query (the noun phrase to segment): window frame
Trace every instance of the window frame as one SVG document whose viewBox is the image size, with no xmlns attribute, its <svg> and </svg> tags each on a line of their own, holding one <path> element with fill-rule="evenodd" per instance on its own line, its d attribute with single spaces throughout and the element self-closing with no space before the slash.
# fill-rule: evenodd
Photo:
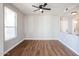
<svg viewBox="0 0 79 59">
<path fill-rule="evenodd" d="M 4 39 L 5 41 L 17 38 L 17 12 L 9 7 L 8 6 L 4 6 Z M 15 13 L 15 26 L 6 26 L 5 23 L 5 8 L 7 8 L 13 12 Z M 7 39 L 5 39 L 5 28 L 7 27 L 11 27 L 9 28 L 14 27 L 15 31 L 15 36 L 11 38 Z"/>
</svg>

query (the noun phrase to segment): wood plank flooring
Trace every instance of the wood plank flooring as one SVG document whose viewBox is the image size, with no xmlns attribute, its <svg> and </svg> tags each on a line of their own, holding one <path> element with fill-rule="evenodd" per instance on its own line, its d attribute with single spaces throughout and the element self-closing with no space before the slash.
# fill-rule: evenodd
<svg viewBox="0 0 79 59">
<path fill-rule="evenodd" d="M 25 40 L 13 49 L 4 55 L 7 56 L 77 56 L 75 53 L 70 50 L 65 46 L 63 44 L 56 40 Z"/>
</svg>

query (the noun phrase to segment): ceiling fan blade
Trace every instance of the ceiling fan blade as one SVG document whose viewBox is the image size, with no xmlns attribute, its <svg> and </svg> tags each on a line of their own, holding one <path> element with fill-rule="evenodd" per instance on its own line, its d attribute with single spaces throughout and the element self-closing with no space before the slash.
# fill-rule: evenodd
<svg viewBox="0 0 79 59">
<path fill-rule="evenodd" d="M 31 6 L 38 8 L 40 8 L 34 5 Z"/>
<path fill-rule="evenodd" d="M 45 7 L 47 4 L 48 3 L 44 3 L 43 7 Z"/>
<path fill-rule="evenodd" d="M 35 10 L 34 11 L 34 12 L 39 10 L 41 9 L 37 9 Z"/>
<path fill-rule="evenodd" d="M 43 8 L 41 9 L 47 10 L 51 10 L 51 8 Z"/>
</svg>

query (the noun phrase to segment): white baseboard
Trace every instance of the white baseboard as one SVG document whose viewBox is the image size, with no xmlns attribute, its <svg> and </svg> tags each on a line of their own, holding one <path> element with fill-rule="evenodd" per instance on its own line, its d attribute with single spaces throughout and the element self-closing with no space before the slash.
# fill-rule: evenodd
<svg viewBox="0 0 79 59">
<path fill-rule="evenodd" d="M 72 51 L 78 55 L 79 55 L 79 53 L 75 50 L 73 49 L 62 41 L 60 39 L 59 41 L 67 47 Z"/>
<path fill-rule="evenodd" d="M 22 40 L 20 41 L 14 45 L 6 51 L 5 51 L 3 55 L 10 51 L 11 50 L 23 41 L 25 40 Z"/>
<path fill-rule="evenodd" d="M 24 40 L 58 40 L 58 38 L 24 38 Z"/>
</svg>

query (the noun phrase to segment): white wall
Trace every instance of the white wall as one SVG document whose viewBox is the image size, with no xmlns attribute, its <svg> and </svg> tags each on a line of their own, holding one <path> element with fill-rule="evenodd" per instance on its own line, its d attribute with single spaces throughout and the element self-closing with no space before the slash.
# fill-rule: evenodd
<svg viewBox="0 0 79 59">
<path fill-rule="evenodd" d="M 42 14 L 40 15 L 29 15 L 25 17 L 25 27 L 24 25 L 25 29 L 25 38 L 36 38 L 41 39 L 39 38 L 44 38 L 48 39 L 49 38 L 53 38 L 57 39 L 59 34 L 59 17 L 58 16 L 48 15 Z"/>
<path fill-rule="evenodd" d="M 5 4 L 6 6 L 17 12 L 17 37 L 14 39 L 10 39 L 12 40 L 5 41 L 4 46 L 4 52 L 8 51 L 8 50 L 14 46 L 16 44 L 22 40 L 23 40 L 24 36 L 23 28 L 24 24 L 23 26 L 24 22 L 23 24 L 24 16 L 25 15 L 16 8 L 12 5 L 10 4 Z"/>
<path fill-rule="evenodd" d="M 3 53 L 3 47 L 4 49 L 3 42 L 3 5 L 4 4 L 0 3 L 0 55 L 4 54 Z"/>
</svg>

